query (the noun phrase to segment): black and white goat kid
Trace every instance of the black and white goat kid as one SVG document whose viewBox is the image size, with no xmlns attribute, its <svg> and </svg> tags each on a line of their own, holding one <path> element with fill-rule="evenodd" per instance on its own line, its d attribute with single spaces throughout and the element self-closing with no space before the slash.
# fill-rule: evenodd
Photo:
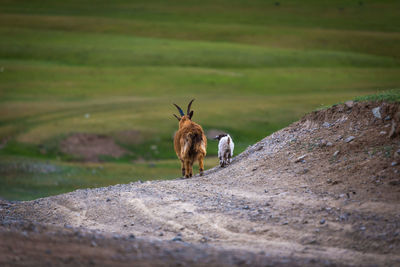
<svg viewBox="0 0 400 267">
<path fill-rule="evenodd" d="M 220 162 L 220 166 L 223 167 L 227 166 L 231 163 L 231 159 L 233 155 L 234 145 L 233 141 L 229 134 L 221 134 L 217 136 L 213 139 L 219 140 L 218 151 L 218 155 Z"/>
</svg>

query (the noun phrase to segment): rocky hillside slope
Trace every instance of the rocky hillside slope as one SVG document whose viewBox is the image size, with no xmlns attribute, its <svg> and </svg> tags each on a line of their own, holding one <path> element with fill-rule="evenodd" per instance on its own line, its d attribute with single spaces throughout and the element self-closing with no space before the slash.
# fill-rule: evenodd
<svg viewBox="0 0 400 267">
<path fill-rule="evenodd" d="M 400 235 L 400 105 L 381 102 L 347 103 L 322 111 L 313 112 L 294 124 L 267 137 L 236 157 L 228 168 L 214 168 L 206 172 L 206 176 L 168 181 L 156 181 L 82 190 L 27 202 L 9 203 L 3 202 L 0 211 L 0 265 L 15 263 L 22 265 L 46 259 L 49 263 L 83 264 L 104 262 L 113 265 L 126 265 L 136 262 L 142 265 L 161 265 L 167 263 L 173 265 L 261 265 L 400 265 Z"/>
</svg>

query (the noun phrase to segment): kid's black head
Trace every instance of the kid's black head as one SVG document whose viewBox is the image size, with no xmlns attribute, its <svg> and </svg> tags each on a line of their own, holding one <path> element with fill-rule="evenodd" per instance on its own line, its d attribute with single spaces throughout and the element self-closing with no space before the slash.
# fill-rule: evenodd
<svg viewBox="0 0 400 267">
<path fill-rule="evenodd" d="M 219 140 L 224 137 L 228 135 L 226 134 L 221 134 L 217 136 L 213 139 L 215 140 Z"/>
</svg>

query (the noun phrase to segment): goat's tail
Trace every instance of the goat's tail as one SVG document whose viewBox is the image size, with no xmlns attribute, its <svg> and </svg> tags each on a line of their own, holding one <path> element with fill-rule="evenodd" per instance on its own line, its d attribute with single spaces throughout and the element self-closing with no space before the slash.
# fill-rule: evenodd
<svg viewBox="0 0 400 267">
<path fill-rule="evenodd" d="M 189 132 L 185 137 L 183 146 L 182 147 L 181 157 L 184 158 L 188 158 L 192 146 L 193 140 L 192 135 L 193 137 L 193 133 Z"/>
<path fill-rule="evenodd" d="M 193 156 L 199 152 L 205 150 L 204 143 L 203 145 L 202 134 L 190 132 L 186 134 L 186 135 L 182 149 L 182 158 L 187 158 L 191 156 Z"/>
</svg>

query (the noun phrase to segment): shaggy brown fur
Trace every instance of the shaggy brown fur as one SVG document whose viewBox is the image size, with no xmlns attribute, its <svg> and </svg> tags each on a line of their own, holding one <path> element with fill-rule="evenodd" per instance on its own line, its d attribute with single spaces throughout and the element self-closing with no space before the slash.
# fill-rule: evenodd
<svg viewBox="0 0 400 267">
<path fill-rule="evenodd" d="M 182 175 L 187 178 L 192 177 L 193 173 L 193 169 L 192 169 L 194 161 L 198 160 L 199 164 L 199 169 L 200 175 L 203 175 L 204 168 L 204 164 L 203 162 L 206 155 L 207 140 L 202 128 L 200 125 L 192 121 L 193 111 L 190 111 L 190 107 L 194 99 L 189 103 L 187 111 L 187 115 L 185 115 L 180 107 L 174 104 L 180 112 L 181 118 L 174 114 L 174 115 L 179 121 L 179 129 L 176 133 L 174 137 L 174 148 L 177 155 L 181 162 Z"/>
</svg>

